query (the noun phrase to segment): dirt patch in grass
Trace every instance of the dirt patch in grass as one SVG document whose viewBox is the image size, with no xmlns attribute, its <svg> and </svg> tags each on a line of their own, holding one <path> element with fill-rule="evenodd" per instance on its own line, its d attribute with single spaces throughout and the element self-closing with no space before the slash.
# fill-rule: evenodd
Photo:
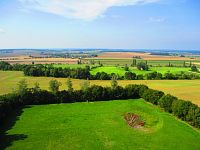
<svg viewBox="0 0 200 150">
<path fill-rule="evenodd" d="M 144 126 L 145 124 L 145 122 L 141 120 L 141 119 L 138 115 L 131 113 L 126 113 L 124 116 L 124 118 L 128 124 L 130 126 L 134 128 L 140 128 Z"/>
</svg>

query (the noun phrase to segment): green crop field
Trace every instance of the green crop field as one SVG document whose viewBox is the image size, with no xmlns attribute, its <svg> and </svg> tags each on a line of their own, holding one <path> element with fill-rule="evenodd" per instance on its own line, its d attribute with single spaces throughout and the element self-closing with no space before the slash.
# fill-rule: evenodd
<svg viewBox="0 0 200 150">
<path fill-rule="evenodd" d="M 200 105 L 200 93 L 199 95 L 200 87 L 200 80 L 120 80 L 118 81 L 119 85 L 124 86 L 128 84 L 143 84 L 147 85 L 151 88 L 163 91 L 167 93 L 169 93 L 178 97 L 185 100 L 190 100 L 194 103 Z M 59 89 L 66 89 L 66 84 L 65 84 L 67 80 L 66 78 L 62 78 L 42 77 L 30 77 L 24 76 L 22 72 L 16 71 L 0 71 L 0 94 L 3 94 L 11 92 L 15 89 L 17 88 L 17 83 L 22 79 L 26 79 L 29 85 L 29 87 L 33 87 L 34 83 L 37 82 L 39 83 L 41 88 L 44 89 L 48 89 L 50 80 L 55 79 L 61 82 L 62 84 L 61 88 Z M 90 85 L 96 84 L 97 85 L 106 86 L 110 86 L 110 82 L 108 79 L 107 81 L 103 80 L 90 80 Z M 74 79 L 72 79 L 74 89 L 80 89 L 80 85 L 84 82 L 84 80 Z"/>
<path fill-rule="evenodd" d="M 28 149 L 33 150 L 38 149 L 42 150 L 45 149 L 74 150 L 81 149 L 94 150 L 113 149 L 117 150 L 128 149 L 144 149 L 161 150 L 165 149 L 176 150 L 178 149 L 183 150 L 200 150 L 200 132 L 183 122 L 178 120 L 173 116 L 162 111 L 157 107 L 147 103 L 141 99 L 139 100 L 123 100 L 103 102 L 85 103 L 63 104 L 32 106 L 23 109 L 23 111 L 14 125 L 7 132 L 4 139 L 0 144 L 2 146 L 8 146 L 7 150 L 14 150 Z M 124 119 L 123 114 L 130 112 L 139 115 L 145 123 L 145 126 L 140 128 L 131 128 Z"/>
<path fill-rule="evenodd" d="M 182 72 L 188 72 L 192 69 L 188 68 L 180 67 L 150 67 L 149 71 L 145 71 L 139 70 L 135 67 L 129 67 L 129 71 L 133 72 L 137 74 L 143 74 L 143 75 L 151 72 L 156 71 L 160 73 L 165 74 L 166 72 L 170 72 L 174 74 Z M 114 73 L 119 74 L 117 75 L 123 76 L 125 73 L 126 72 L 123 67 L 106 66 L 102 66 L 104 67 L 98 67 L 91 70 L 91 74 L 95 75 L 98 72 L 105 72 L 109 74 Z"/>
</svg>

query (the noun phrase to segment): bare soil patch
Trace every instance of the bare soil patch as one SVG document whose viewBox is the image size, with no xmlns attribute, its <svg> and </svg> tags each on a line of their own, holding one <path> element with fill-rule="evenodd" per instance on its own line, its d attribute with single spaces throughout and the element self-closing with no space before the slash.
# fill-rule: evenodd
<svg viewBox="0 0 200 150">
<path fill-rule="evenodd" d="M 134 128 L 139 128 L 144 126 L 145 124 L 145 122 L 141 120 L 141 119 L 138 115 L 131 113 L 126 113 L 124 116 L 124 118 L 128 124 L 130 126 Z"/>
</svg>

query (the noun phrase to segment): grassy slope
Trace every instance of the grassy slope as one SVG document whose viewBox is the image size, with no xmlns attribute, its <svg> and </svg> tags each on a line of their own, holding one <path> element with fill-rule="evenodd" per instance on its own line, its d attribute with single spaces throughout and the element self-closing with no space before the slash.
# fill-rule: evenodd
<svg viewBox="0 0 200 150">
<path fill-rule="evenodd" d="M 31 149 L 70 149 L 68 150 L 85 149 L 90 150 L 97 149 L 140 149 L 172 149 L 191 150 L 200 149 L 200 133 L 184 123 L 177 120 L 169 114 L 161 111 L 153 105 L 145 103 L 143 100 L 128 100 L 124 101 L 119 101 L 100 102 L 90 103 L 85 103 L 65 104 L 51 105 L 33 106 L 30 108 L 25 108 L 24 111 L 12 129 L 7 132 L 9 136 L 20 134 L 26 135 L 28 137 L 23 140 L 14 141 L 8 149 Z M 141 116 L 146 123 L 145 128 L 141 129 L 134 129 L 128 126 L 123 117 L 123 113 L 132 112 Z"/>
<path fill-rule="evenodd" d="M 145 84 L 149 86 L 151 88 L 161 90 L 167 93 L 169 93 L 179 97 L 180 98 L 187 100 L 191 100 L 195 103 L 200 105 L 200 93 L 199 95 L 200 87 L 200 80 L 121 80 L 123 81 L 118 81 L 119 85 L 124 86 L 128 84 Z M 0 94 L 3 94 L 7 93 L 12 92 L 12 89 L 16 89 L 17 85 L 17 84 L 20 80 L 25 78 L 28 81 L 29 87 L 33 87 L 33 86 L 35 82 L 39 82 L 42 89 L 48 89 L 49 84 L 48 84 L 51 79 L 55 79 L 55 78 L 47 77 L 24 77 L 24 76 L 22 72 L 10 71 L 0 71 Z M 110 81 L 95 80 L 91 80 L 89 84 L 95 84 L 103 86 L 110 86 Z M 85 80 L 72 79 L 73 83 L 73 87 L 76 89 L 80 89 L 80 84 Z M 65 78 L 56 78 L 56 79 L 62 83 L 61 89 L 66 89 L 66 85 L 65 83 L 67 79 Z"/>
</svg>

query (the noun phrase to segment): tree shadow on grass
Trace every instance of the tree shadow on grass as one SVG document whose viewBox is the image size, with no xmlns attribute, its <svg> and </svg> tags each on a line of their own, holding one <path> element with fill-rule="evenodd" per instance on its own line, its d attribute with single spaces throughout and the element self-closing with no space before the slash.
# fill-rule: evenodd
<svg viewBox="0 0 200 150">
<path fill-rule="evenodd" d="M 11 129 L 12 129 L 12 128 L 19 119 L 20 115 L 23 113 L 23 109 L 26 108 L 30 108 L 30 106 L 24 106 L 26 107 L 21 107 L 17 109 L 12 111 L 8 117 L 5 117 L 7 118 L 3 121 L 4 122 L 0 124 L 0 150 L 3 150 L 9 146 L 11 146 L 14 141 L 23 140 L 27 138 L 28 136 L 24 134 L 8 134 L 7 131 Z"/>
</svg>

